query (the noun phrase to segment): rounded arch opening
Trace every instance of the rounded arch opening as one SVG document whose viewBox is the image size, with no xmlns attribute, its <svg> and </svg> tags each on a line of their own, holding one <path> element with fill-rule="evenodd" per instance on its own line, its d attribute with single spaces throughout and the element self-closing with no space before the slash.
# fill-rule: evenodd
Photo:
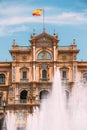
<svg viewBox="0 0 87 130">
<path fill-rule="evenodd" d="M 20 96 L 20 102 L 22 103 L 26 103 L 27 95 L 28 92 L 26 90 L 22 90 L 24 91 L 21 91 Z"/>
<path fill-rule="evenodd" d="M 46 90 L 42 90 L 44 91 L 41 91 L 39 96 L 40 100 L 45 99 L 47 99 L 49 96 L 49 92 Z"/>
<path fill-rule="evenodd" d="M 43 51 L 39 52 L 39 53 L 37 57 L 38 60 L 51 60 L 51 54 L 47 51 Z"/>
</svg>

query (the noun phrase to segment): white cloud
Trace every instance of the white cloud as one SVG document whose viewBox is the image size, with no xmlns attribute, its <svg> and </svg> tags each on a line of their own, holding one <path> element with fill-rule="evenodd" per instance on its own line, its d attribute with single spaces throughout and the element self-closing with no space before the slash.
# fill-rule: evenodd
<svg viewBox="0 0 87 130">
<path fill-rule="evenodd" d="M 20 6 L 16 7 L 17 6 L 7 6 L 6 8 L 5 6 L 5 10 L 3 7 L 0 7 L 0 15 L 11 16 L 16 16 L 20 15 L 20 16 L 24 14 L 26 14 L 32 10 L 32 8 Z"/>
<path fill-rule="evenodd" d="M 45 22 L 49 23 L 53 24 L 51 23 L 56 24 L 62 25 L 60 24 L 65 25 L 67 25 L 65 24 L 70 25 L 75 25 L 86 24 L 87 22 L 87 16 L 85 15 L 83 14 L 85 13 L 79 13 L 75 12 L 77 13 L 73 12 L 75 13 L 71 12 L 64 12 L 58 15 L 53 16 L 49 16 L 47 19 L 46 17 L 47 21 Z"/>
<path fill-rule="evenodd" d="M 45 17 L 45 23 L 58 24 L 70 24 L 72 25 L 75 24 L 73 25 L 77 24 L 75 25 L 79 24 L 77 25 L 87 23 L 87 16 L 83 14 L 79 13 L 75 13 L 71 12 L 69 13 L 65 12 L 57 15 L 49 16 Z M 0 19 L 0 26 L 16 25 L 17 25 L 29 23 L 34 23 L 39 22 L 37 23 L 42 23 L 43 19 L 42 17 L 27 16 L 21 16 L 17 17 L 13 16 L 11 17 Z"/>
<path fill-rule="evenodd" d="M 28 29 L 27 26 L 23 26 L 25 25 L 22 26 L 13 28 L 12 30 L 12 28 L 9 30 L 8 31 L 9 34 L 11 34 L 15 32 L 26 31 Z"/>
<path fill-rule="evenodd" d="M 25 31 L 27 30 L 26 24 L 38 23 L 42 23 L 43 22 L 43 18 L 42 16 L 40 17 L 36 17 L 32 16 L 32 12 L 34 8 L 35 10 L 34 6 L 33 8 L 30 6 L 19 6 L 18 4 L 17 8 L 15 5 L 4 6 L 4 8 L 0 4 L 0 36 L 3 35 L 14 33 L 14 32 Z M 64 11 L 64 12 L 60 9 L 54 9 L 57 11 L 53 12 L 54 8 L 50 7 L 45 7 L 46 10 L 45 15 L 45 23 L 49 24 L 64 25 L 74 25 L 78 26 L 82 24 L 87 24 L 87 12 L 86 10 L 82 12 L 72 12 Z M 50 13 L 51 11 L 52 13 L 52 14 Z M 15 25 L 15 30 L 14 28 Z"/>
<path fill-rule="evenodd" d="M 10 27 L 5 28 L 7 27 L 0 27 L 0 36 L 12 35 L 13 33 L 17 32 L 21 32 L 25 31 L 29 29 L 27 26 L 22 25 L 20 26 L 12 28 L 14 27 L 12 27 L 8 28 Z"/>
</svg>

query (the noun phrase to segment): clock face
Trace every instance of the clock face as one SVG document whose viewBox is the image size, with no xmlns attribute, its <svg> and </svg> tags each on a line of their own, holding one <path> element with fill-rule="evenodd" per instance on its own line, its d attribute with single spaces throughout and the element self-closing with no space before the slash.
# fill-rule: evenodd
<svg viewBox="0 0 87 130">
<path fill-rule="evenodd" d="M 27 60 L 27 56 L 25 55 L 24 54 L 22 58 L 24 61 Z"/>
</svg>

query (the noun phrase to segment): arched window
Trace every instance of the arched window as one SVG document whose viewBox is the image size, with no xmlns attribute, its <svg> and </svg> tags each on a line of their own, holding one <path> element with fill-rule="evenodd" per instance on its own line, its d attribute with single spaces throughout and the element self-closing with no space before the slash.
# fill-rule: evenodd
<svg viewBox="0 0 87 130">
<path fill-rule="evenodd" d="M 22 103 L 26 103 L 27 96 L 27 92 L 28 91 L 24 90 L 20 93 L 20 102 Z"/>
<path fill-rule="evenodd" d="M 47 77 L 47 71 L 46 70 L 42 70 L 42 79 L 46 79 Z"/>
<path fill-rule="evenodd" d="M 49 52 L 45 51 L 41 51 L 38 55 L 37 59 L 40 60 L 50 60 L 51 58 L 51 54 Z"/>
<path fill-rule="evenodd" d="M 41 91 L 39 96 L 40 100 L 45 99 L 47 99 L 49 96 L 49 92 L 46 90 L 42 90 L 44 91 Z"/>
<path fill-rule="evenodd" d="M 4 83 L 5 85 L 5 75 L 4 74 L 0 74 L 0 83 Z"/>
</svg>

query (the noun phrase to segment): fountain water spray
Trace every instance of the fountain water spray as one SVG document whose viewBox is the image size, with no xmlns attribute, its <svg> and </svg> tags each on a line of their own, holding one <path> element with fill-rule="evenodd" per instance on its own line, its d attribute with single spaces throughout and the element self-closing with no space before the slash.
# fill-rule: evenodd
<svg viewBox="0 0 87 130">
<path fill-rule="evenodd" d="M 26 123 L 25 128 L 21 128 L 20 126 L 18 127 L 22 130 L 58 130 L 87 130 L 87 88 L 85 84 L 83 87 L 83 83 L 77 82 L 72 89 L 72 90 L 69 97 L 68 102 L 67 102 L 64 88 L 63 87 L 61 84 L 60 73 L 58 69 L 55 73 L 54 78 L 52 89 L 52 90 L 51 94 L 50 94 L 48 99 L 44 99 L 41 103 L 40 109 L 36 108 L 34 109 L 34 113 L 27 116 L 27 120 Z M 14 113 L 10 114 L 8 111 L 7 118 L 7 130 L 17 130 L 17 125 L 16 127 L 17 122 L 16 118 L 16 114 Z M 67 106 L 69 107 L 66 107 Z"/>
</svg>

